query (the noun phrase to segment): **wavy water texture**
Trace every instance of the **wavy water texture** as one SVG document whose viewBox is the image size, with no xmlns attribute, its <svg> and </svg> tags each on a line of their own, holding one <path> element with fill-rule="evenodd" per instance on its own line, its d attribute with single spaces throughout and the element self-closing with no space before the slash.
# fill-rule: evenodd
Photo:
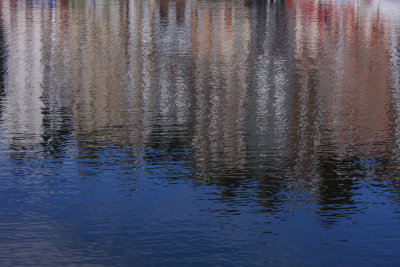
<svg viewBox="0 0 400 267">
<path fill-rule="evenodd" d="M 227 265 L 322 266 L 375 266 L 400 264 L 400 183 L 400 2 L 393 0 L 279 0 L 275 1 L 143 0 L 2 0 L 0 6 L 0 259 L 5 266 L 30 265 L 181 266 Z"/>
</svg>

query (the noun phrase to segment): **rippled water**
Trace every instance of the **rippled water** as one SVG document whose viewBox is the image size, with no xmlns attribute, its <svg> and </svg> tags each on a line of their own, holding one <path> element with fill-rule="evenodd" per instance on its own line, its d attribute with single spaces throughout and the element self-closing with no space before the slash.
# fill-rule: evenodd
<svg viewBox="0 0 400 267">
<path fill-rule="evenodd" d="M 400 261 L 400 2 L 395 0 L 288 0 L 284 1 L 130 0 L 1 0 L 0 6 L 0 261 L 2 266 L 28 265 L 187 266 L 271 266 L 398 266 Z"/>
</svg>

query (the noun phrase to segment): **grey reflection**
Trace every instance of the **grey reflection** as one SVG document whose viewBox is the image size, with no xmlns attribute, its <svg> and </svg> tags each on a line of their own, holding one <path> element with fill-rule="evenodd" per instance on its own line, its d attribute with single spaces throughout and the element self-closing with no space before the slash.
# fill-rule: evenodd
<svg viewBox="0 0 400 267">
<path fill-rule="evenodd" d="M 153 122 L 162 128 L 177 125 L 185 127 L 189 118 L 189 87 L 192 64 L 190 55 L 191 49 L 190 37 L 191 23 L 190 19 L 192 10 L 190 2 L 186 4 L 182 1 L 160 1 L 157 6 L 160 11 L 155 14 L 162 14 L 154 26 L 156 35 L 158 39 L 155 48 L 157 52 L 157 66 L 154 74 L 157 78 L 154 86 L 156 107 L 155 114 L 154 114 L 157 119 Z"/>
<path fill-rule="evenodd" d="M 291 21 L 278 19 L 287 15 L 284 3 L 279 2 L 264 4 L 255 2 L 250 4 L 251 16 L 251 53 L 250 57 L 251 71 L 249 75 L 248 109 L 247 136 L 247 151 L 249 159 L 247 166 L 250 175 L 257 178 L 258 184 L 256 189 L 258 202 L 263 206 L 262 212 L 272 212 L 278 210 L 285 200 L 277 195 L 286 189 L 287 185 L 284 176 L 290 153 L 291 142 L 290 137 L 291 95 L 293 84 L 293 64 L 294 60 L 293 49 L 293 26 Z"/>
<path fill-rule="evenodd" d="M 277 4 L 265 6 L 254 4 L 252 10 L 252 33 L 253 38 L 252 43 L 252 70 L 250 78 L 251 89 L 249 102 L 248 106 L 250 115 L 250 120 L 248 132 L 252 155 L 252 160 L 256 160 L 259 165 L 265 166 L 274 161 L 277 169 L 286 164 L 285 160 L 288 156 L 289 151 L 290 107 L 290 98 L 292 87 L 293 58 L 292 47 L 293 40 L 292 38 L 293 32 L 291 23 L 277 19 L 285 14 L 284 4 Z"/>
</svg>

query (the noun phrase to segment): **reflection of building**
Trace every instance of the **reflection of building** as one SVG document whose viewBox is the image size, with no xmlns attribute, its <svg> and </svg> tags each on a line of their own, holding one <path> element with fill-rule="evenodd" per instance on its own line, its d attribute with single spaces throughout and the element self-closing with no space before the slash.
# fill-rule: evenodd
<svg viewBox="0 0 400 267">
<path fill-rule="evenodd" d="M 292 86 L 292 67 L 294 62 L 292 49 L 294 28 L 289 22 L 280 18 L 285 11 L 285 6 L 279 2 L 274 4 L 274 9 L 264 5 L 254 4 L 251 9 L 252 31 L 252 54 L 250 59 L 252 67 L 249 80 L 251 89 L 249 93 L 249 98 L 248 109 L 249 113 L 248 134 L 252 138 L 248 138 L 248 144 L 252 162 L 257 162 L 257 166 L 264 166 L 265 169 L 258 167 L 259 171 L 262 172 L 266 169 L 281 169 L 286 163 L 290 147 L 289 133 L 290 101 Z M 275 151 L 274 157 L 271 157 L 271 151 Z"/>
<path fill-rule="evenodd" d="M 84 10 L 75 12 L 88 20 L 82 27 L 77 20 L 73 20 L 68 24 L 71 30 L 70 34 L 78 34 L 74 31 L 81 30 L 82 32 L 74 39 L 76 43 L 70 44 L 69 47 L 75 49 L 75 53 L 71 53 L 71 62 L 74 76 L 72 78 L 72 92 L 74 100 L 74 114 L 79 132 L 88 133 L 98 130 L 109 130 L 115 127 L 125 127 L 127 118 L 119 112 L 126 109 L 126 97 L 125 90 L 126 82 L 125 78 L 127 69 L 126 63 L 127 53 L 127 5 L 123 4 L 116 6 L 106 2 L 96 2 L 91 4 L 87 3 L 93 10 L 88 18 Z M 110 137 L 106 134 L 102 134 L 97 137 L 103 136 L 105 141 Z"/>
<path fill-rule="evenodd" d="M 200 159 L 198 168 L 211 168 L 215 171 L 226 169 L 244 168 L 246 161 L 246 143 L 245 139 L 246 115 L 246 108 L 248 89 L 248 76 L 249 70 L 248 59 L 250 50 L 250 23 L 247 12 L 240 3 L 212 2 L 205 2 L 194 5 L 196 15 L 192 20 L 192 52 L 195 68 L 193 76 L 195 87 L 194 126 L 193 147 L 196 158 Z"/>
<path fill-rule="evenodd" d="M 155 68 L 154 47 L 154 1 L 131 1 L 128 15 L 129 21 L 128 40 L 129 44 L 127 53 L 128 57 L 127 90 L 126 89 L 127 108 L 130 114 L 128 117 L 129 133 L 129 139 L 137 146 L 143 146 L 146 141 L 151 130 L 152 122 L 152 87 L 154 86 L 153 73 Z"/>
<path fill-rule="evenodd" d="M 42 45 L 41 41 L 42 31 L 40 23 L 40 13 L 33 11 L 29 2 L 23 1 L 3 1 L 1 6 L 2 10 L 2 18 L 4 34 L 8 37 L 5 41 L 8 47 L 7 72 L 4 106 L 2 129 L 3 134 L 7 136 L 14 145 L 26 145 L 35 144 L 41 141 L 42 127 L 42 111 L 43 103 L 41 99 L 42 90 L 41 86 L 43 70 L 41 63 L 41 53 Z"/>
<path fill-rule="evenodd" d="M 335 196 L 343 199 L 342 204 L 351 204 L 351 175 L 368 176 L 376 173 L 376 158 L 385 158 L 393 141 L 394 129 L 391 120 L 395 117 L 392 102 L 392 90 L 390 60 L 390 50 L 392 33 L 390 22 L 380 23 L 385 20 L 394 18 L 384 17 L 377 6 L 360 1 L 356 3 L 345 1 L 306 1 L 294 1 L 288 6 L 295 10 L 293 17 L 296 29 L 295 38 L 295 48 L 296 70 L 294 74 L 294 87 L 292 109 L 292 133 L 294 142 L 292 146 L 292 171 L 294 176 L 314 180 L 321 204 L 331 203 Z M 355 172 L 359 167 L 366 170 Z M 340 183 L 331 181 L 341 179 Z"/>
<path fill-rule="evenodd" d="M 294 107 L 293 110 L 299 110 L 300 114 L 294 118 L 298 127 L 293 129 L 299 135 L 313 137 L 313 141 L 299 137 L 298 153 L 305 153 L 304 149 L 308 150 L 306 158 L 315 157 L 311 154 L 320 150 L 323 146 L 332 148 L 338 156 L 348 157 L 355 156 L 361 157 L 384 152 L 391 133 L 390 124 L 391 112 L 391 94 L 389 61 L 386 55 L 388 45 L 381 45 L 389 41 L 388 29 L 378 24 L 374 25 L 368 23 L 377 19 L 359 19 L 356 6 L 346 4 L 328 5 L 318 5 L 313 1 L 300 1 L 296 6 L 296 46 L 295 50 L 296 62 Z"/>
<path fill-rule="evenodd" d="M 154 33 L 158 40 L 155 44 L 154 48 L 157 52 L 156 67 L 153 74 L 156 77 L 154 87 L 154 116 L 158 119 L 154 120 L 154 124 L 166 129 L 174 125 L 180 127 L 184 127 L 180 130 L 185 130 L 189 116 L 189 108 L 190 104 L 189 95 L 189 86 L 191 71 L 191 63 L 190 51 L 191 45 L 190 40 L 191 22 L 190 17 L 191 7 L 190 3 L 185 4 L 185 1 L 178 0 L 176 1 L 157 1 L 156 14 L 161 17 L 156 16 L 156 20 L 154 26 Z"/>
</svg>

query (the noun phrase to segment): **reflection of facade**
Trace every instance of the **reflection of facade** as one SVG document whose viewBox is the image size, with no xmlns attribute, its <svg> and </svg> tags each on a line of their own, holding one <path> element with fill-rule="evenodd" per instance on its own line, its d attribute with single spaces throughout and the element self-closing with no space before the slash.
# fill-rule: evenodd
<svg viewBox="0 0 400 267">
<path fill-rule="evenodd" d="M 296 113 L 291 116 L 293 121 L 292 132 L 294 142 L 292 146 L 292 161 L 291 171 L 293 176 L 314 180 L 320 204 L 322 213 L 327 212 L 323 205 L 335 203 L 335 199 L 341 199 L 341 205 L 352 204 L 351 188 L 353 183 L 350 176 L 359 176 L 378 175 L 376 159 L 386 158 L 393 140 L 394 130 L 391 119 L 395 117 L 392 102 L 392 90 L 390 60 L 390 49 L 393 32 L 390 28 L 391 23 L 380 23 L 382 14 L 377 6 L 361 2 L 356 3 L 344 1 L 332 4 L 332 1 L 309 1 L 294 1 L 288 6 L 295 10 L 293 18 L 296 30 L 295 39 L 295 48 L 296 70 L 294 74 L 294 86 L 292 111 Z"/>
<path fill-rule="evenodd" d="M 40 23 L 40 14 L 32 10 L 29 2 L 23 1 L 5 1 L 1 4 L 3 20 L 3 26 L 5 33 L 9 56 L 7 62 L 8 74 L 5 82 L 7 86 L 5 91 L 6 95 L 3 106 L 4 108 L 2 128 L 3 133 L 8 137 L 13 144 L 18 145 L 26 145 L 35 144 L 41 141 L 42 127 L 41 129 L 43 101 L 40 99 L 42 92 L 41 88 L 43 69 L 41 63 L 41 56 L 42 42 L 41 44 L 42 31 Z M 26 17 L 32 18 L 27 22 Z M 18 31 L 12 29 L 19 29 Z"/>
<path fill-rule="evenodd" d="M 71 35 L 78 34 L 78 30 L 82 31 L 77 37 L 72 39 L 76 42 L 68 46 L 76 51 L 70 51 L 71 70 L 73 70 L 72 85 L 72 92 L 74 101 L 74 115 L 78 132 L 89 133 L 99 130 L 109 130 L 116 126 L 125 127 L 127 117 L 120 114 L 120 110 L 126 110 L 126 101 L 125 88 L 126 82 L 125 78 L 127 68 L 126 64 L 127 50 L 127 6 L 122 4 L 117 6 L 109 3 L 105 1 L 92 3 L 88 2 L 86 8 L 92 8 L 91 16 L 88 17 L 84 10 L 75 10 L 76 13 L 88 20 L 85 25 L 78 25 L 79 21 L 74 19 L 69 24 Z M 98 138 L 106 140 L 110 136 L 104 133 L 97 136 Z M 118 136 L 119 141 L 122 141 L 123 136 Z"/>
<path fill-rule="evenodd" d="M 193 147 L 197 158 L 205 160 L 198 163 L 200 168 L 207 168 L 211 167 L 214 171 L 232 168 L 243 168 L 246 163 L 246 143 L 245 139 L 246 111 L 248 88 L 248 76 L 249 70 L 248 59 L 250 50 L 250 23 L 247 13 L 240 3 L 206 2 L 195 5 L 197 15 L 192 20 L 192 53 L 195 66 L 194 79 L 195 89 L 194 93 L 195 97 L 194 119 L 195 125 L 193 140 Z M 213 163 L 217 165 L 212 167 Z"/>
<path fill-rule="evenodd" d="M 271 8 L 256 4 L 251 9 L 252 31 L 252 50 L 251 63 L 252 67 L 250 79 L 251 89 L 248 106 L 250 120 L 248 124 L 248 135 L 252 137 L 248 139 L 249 153 L 251 153 L 251 160 L 259 166 L 272 169 L 282 169 L 282 166 L 287 165 L 286 160 L 288 156 L 290 142 L 289 137 L 290 98 L 292 87 L 292 75 L 293 57 L 292 48 L 294 28 L 289 22 L 280 20 L 279 16 L 286 11 L 283 4 L 279 2 L 275 4 L 275 8 Z M 274 157 L 271 157 L 271 151 L 276 151 Z M 266 171 L 262 168 L 260 172 Z"/>
<path fill-rule="evenodd" d="M 180 130 L 185 130 L 189 116 L 189 108 L 190 104 L 189 95 L 189 78 L 191 74 L 190 40 L 191 22 L 191 4 L 180 0 L 174 1 L 158 1 L 156 8 L 156 17 L 153 31 L 158 40 L 153 48 L 157 51 L 156 66 L 153 73 L 156 77 L 154 85 L 154 116 L 159 119 L 154 121 L 154 124 L 161 128 L 173 126 L 184 127 Z"/>
<path fill-rule="evenodd" d="M 296 92 L 293 110 L 301 111 L 299 115 L 294 117 L 298 127 L 293 129 L 299 135 L 313 137 L 313 141 L 299 137 L 298 153 L 306 153 L 305 158 L 315 157 L 314 153 L 324 146 L 332 148 L 336 156 L 344 157 L 376 155 L 384 152 L 392 132 L 390 128 L 391 108 L 391 93 L 389 60 L 386 55 L 387 44 L 390 38 L 389 31 L 378 24 L 368 24 L 376 19 L 359 19 L 357 11 L 357 6 L 346 3 L 334 5 L 318 5 L 313 1 L 300 1 L 296 6 L 296 45 L 295 52 L 297 69 L 295 76 Z"/>
<path fill-rule="evenodd" d="M 128 74 L 126 95 L 127 103 L 127 108 L 131 116 L 128 117 L 129 133 L 129 139 L 137 146 L 143 146 L 146 141 L 151 130 L 152 102 L 153 73 L 155 68 L 154 47 L 154 38 L 153 34 L 154 20 L 154 1 L 131 1 L 128 15 L 129 21 L 129 28 L 128 32 L 129 36 L 128 42 L 129 44 L 127 53 L 128 57 Z"/>
</svg>

